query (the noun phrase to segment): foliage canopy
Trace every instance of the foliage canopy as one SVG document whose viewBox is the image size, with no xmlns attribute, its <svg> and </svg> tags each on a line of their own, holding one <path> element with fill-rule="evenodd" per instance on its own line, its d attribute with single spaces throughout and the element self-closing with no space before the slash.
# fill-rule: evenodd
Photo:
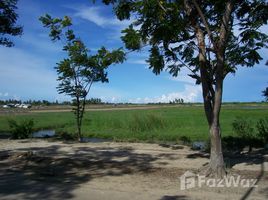
<svg viewBox="0 0 268 200">
<path fill-rule="evenodd" d="M 3 45 L 7 47 L 10 47 L 14 45 L 12 41 L 6 36 L 9 35 L 14 36 L 21 35 L 23 30 L 21 26 L 17 25 L 16 24 L 16 20 L 17 22 L 18 14 L 14 11 L 17 9 L 16 4 L 17 4 L 17 0 L 0 0 L 0 45 Z"/>
</svg>

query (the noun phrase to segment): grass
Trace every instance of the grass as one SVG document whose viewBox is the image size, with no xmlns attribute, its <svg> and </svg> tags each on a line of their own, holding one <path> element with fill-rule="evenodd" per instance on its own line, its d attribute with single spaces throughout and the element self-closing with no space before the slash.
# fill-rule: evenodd
<svg viewBox="0 0 268 200">
<path fill-rule="evenodd" d="M 185 136 L 193 141 L 196 140 L 207 140 L 208 136 L 208 129 L 207 124 L 202 106 L 181 106 L 183 107 L 171 108 L 163 108 L 147 110 L 124 110 L 102 111 L 94 111 L 86 112 L 83 123 L 82 131 L 83 135 L 89 137 L 108 138 L 120 141 L 176 141 Z M 35 129 L 54 129 L 59 133 L 68 132 L 66 133 L 74 134 L 76 130 L 74 116 L 72 112 L 60 112 L 56 113 L 35 113 L 15 115 L 4 115 L 0 116 L 0 132 L 9 132 L 8 120 L 13 119 L 19 121 L 26 119 L 33 119 L 35 123 Z M 234 135 L 232 128 L 232 123 L 236 117 L 241 116 L 249 119 L 254 123 L 259 119 L 268 116 L 268 112 L 267 108 L 254 108 L 230 107 L 227 106 L 222 108 L 221 117 L 222 136 L 227 136 Z"/>
</svg>

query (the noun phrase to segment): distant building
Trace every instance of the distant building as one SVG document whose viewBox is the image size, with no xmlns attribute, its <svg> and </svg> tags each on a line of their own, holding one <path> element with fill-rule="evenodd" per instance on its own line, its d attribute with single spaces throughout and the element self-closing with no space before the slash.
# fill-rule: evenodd
<svg viewBox="0 0 268 200">
<path fill-rule="evenodd" d="M 31 104 L 6 104 L 8 105 L 3 105 L 3 108 L 16 108 L 14 107 L 18 108 L 22 108 L 27 109 L 31 108 Z"/>
</svg>

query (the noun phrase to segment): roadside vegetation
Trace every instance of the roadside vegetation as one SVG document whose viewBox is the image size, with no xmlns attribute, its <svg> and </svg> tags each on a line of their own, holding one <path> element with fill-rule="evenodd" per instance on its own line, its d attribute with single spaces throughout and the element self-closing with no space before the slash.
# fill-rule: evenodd
<svg viewBox="0 0 268 200">
<path fill-rule="evenodd" d="M 33 131 L 34 121 L 31 119 L 23 120 L 19 123 L 16 121 L 12 119 L 10 120 L 8 120 L 8 122 L 11 134 L 11 138 L 14 139 L 25 139 L 31 137 L 32 137 Z"/>
</svg>

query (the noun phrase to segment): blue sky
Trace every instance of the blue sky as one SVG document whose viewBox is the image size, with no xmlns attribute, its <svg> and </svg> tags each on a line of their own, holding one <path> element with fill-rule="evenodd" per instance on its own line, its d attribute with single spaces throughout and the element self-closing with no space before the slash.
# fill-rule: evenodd
<svg viewBox="0 0 268 200">
<path fill-rule="evenodd" d="M 56 101 L 70 100 L 66 96 L 58 94 L 56 89 L 57 83 L 57 75 L 54 69 L 56 63 L 65 57 L 60 43 L 52 43 L 48 36 L 48 30 L 42 27 L 38 19 L 42 15 L 47 13 L 54 17 L 62 17 L 67 15 L 72 18 L 75 31 L 93 52 L 102 46 L 112 49 L 123 46 L 120 37 L 122 29 L 128 26 L 128 21 L 119 22 L 114 16 L 112 12 L 112 8 L 99 4 L 93 4 L 87 0 L 19 0 L 18 4 L 19 24 L 23 25 L 24 29 L 24 34 L 20 37 L 12 38 L 15 44 L 13 48 L 0 47 L 0 99 L 15 99 L 26 100 L 30 99 Z M 191 78 L 187 76 L 188 71 L 184 68 L 178 78 L 172 78 L 168 73 L 164 72 L 160 76 L 155 76 L 149 69 L 145 61 L 149 55 L 146 49 L 140 52 L 128 54 L 126 63 L 111 66 L 108 71 L 109 83 L 101 84 L 99 83 L 95 84 L 89 94 L 89 98 L 94 97 L 100 98 L 104 101 L 115 102 L 129 102 L 136 103 L 159 102 L 168 102 L 177 98 L 182 98 L 188 102 L 202 102 L 202 95 L 200 86 L 196 86 Z M 253 68 L 239 68 L 235 75 L 230 75 L 225 79 L 223 101 L 259 101 L 263 100 L 261 93 L 264 88 L 268 86 L 268 67 L 264 65 L 268 57 L 268 50 L 263 50 L 261 54 L 265 60 Z M 268 30 L 266 26 L 263 30 Z"/>
</svg>

